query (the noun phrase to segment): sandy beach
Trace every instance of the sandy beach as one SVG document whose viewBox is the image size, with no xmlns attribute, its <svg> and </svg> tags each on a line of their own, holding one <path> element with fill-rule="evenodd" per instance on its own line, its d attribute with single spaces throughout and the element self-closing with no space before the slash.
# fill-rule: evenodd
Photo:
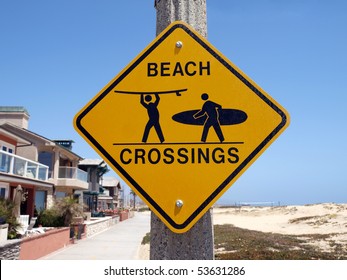
<svg viewBox="0 0 347 280">
<path fill-rule="evenodd" d="M 253 207 L 247 206 L 235 208 L 214 208 L 213 213 L 213 222 L 215 225 L 220 224 L 231 224 L 237 227 L 264 232 L 267 232 L 299 236 L 299 238 L 306 239 L 302 235 L 318 234 L 319 235 L 329 235 L 313 241 L 307 238 L 309 244 L 316 246 L 321 250 L 327 252 L 331 251 L 336 244 L 341 245 L 347 252 L 347 204 L 322 203 L 324 204 L 317 204 L 298 206 L 264 207 Z"/>
<path fill-rule="evenodd" d="M 343 247 L 347 252 L 347 204 L 322 203 L 324 204 L 317 204 L 297 206 L 261 207 L 244 206 L 240 207 L 213 207 L 213 225 L 230 224 L 237 227 L 252 230 L 298 236 L 298 238 L 306 239 L 303 235 L 317 234 L 322 236 L 322 238 L 317 238 L 313 241 L 308 238 L 307 242 L 312 245 L 317 246 L 320 250 L 329 252 L 337 244 Z M 149 245 L 141 246 L 139 253 L 139 259 L 148 259 L 149 253 Z"/>
<path fill-rule="evenodd" d="M 247 206 L 231 208 L 213 208 L 213 224 L 231 224 L 238 227 L 265 232 L 269 232 L 298 235 L 307 234 L 333 234 L 342 235 L 347 234 L 347 204 L 340 204 L 327 203 L 323 204 L 316 204 L 300 206 L 261 207 L 255 207 Z"/>
</svg>

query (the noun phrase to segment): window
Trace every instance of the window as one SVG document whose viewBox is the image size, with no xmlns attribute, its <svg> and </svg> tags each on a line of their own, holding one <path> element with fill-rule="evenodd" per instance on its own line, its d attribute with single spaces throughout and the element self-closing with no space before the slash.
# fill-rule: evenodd
<svg viewBox="0 0 347 280">
<path fill-rule="evenodd" d="M 9 153 L 14 153 L 15 147 L 15 146 L 6 142 L 2 141 L 0 141 L 0 144 L 1 150 Z"/>
<path fill-rule="evenodd" d="M 35 206 L 37 211 L 41 211 L 45 209 L 46 203 L 46 192 L 44 191 L 36 191 L 35 194 Z"/>
<path fill-rule="evenodd" d="M 9 172 L 10 156 L 5 154 L 0 153 L 0 171 L 5 172 Z M 10 153 L 13 153 L 15 146 L 3 141 L 0 141 L 0 146 L 2 151 Z"/>
<path fill-rule="evenodd" d="M 9 188 L 9 184 L 7 183 L 0 183 L 0 197 L 3 198 L 8 198 Z"/>
<path fill-rule="evenodd" d="M 66 197 L 66 193 L 64 192 L 56 192 L 56 199 L 58 200 L 63 198 Z"/>
<path fill-rule="evenodd" d="M 6 190 L 5 188 L 0 188 L 0 196 L 1 198 L 5 198 Z"/>
<path fill-rule="evenodd" d="M 9 172 L 10 162 L 10 156 L 6 154 L 1 153 L 0 156 L 0 171 L 5 172 Z M 6 147 L 2 147 L 3 149 L 1 150 L 5 151 L 4 148 Z"/>
<path fill-rule="evenodd" d="M 49 167 L 49 173 L 48 177 L 50 178 L 52 177 L 53 169 L 53 153 L 49 152 L 46 152 L 44 151 L 39 153 L 38 158 L 39 163 L 46 165 Z"/>
</svg>

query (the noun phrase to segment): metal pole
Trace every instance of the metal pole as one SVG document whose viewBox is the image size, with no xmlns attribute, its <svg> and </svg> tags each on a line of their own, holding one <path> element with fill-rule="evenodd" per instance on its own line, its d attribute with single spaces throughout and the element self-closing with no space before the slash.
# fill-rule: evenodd
<svg viewBox="0 0 347 280">
<path fill-rule="evenodd" d="M 151 215 L 151 227 L 150 260 L 210 260 L 214 259 L 214 237 L 211 211 L 209 210 L 188 232 L 181 234 L 177 234 L 168 229 L 164 223 L 153 213 Z M 173 22 L 179 20 L 187 23 L 203 36 L 207 38 L 206 2 L 206 0 L 155 0 L 155 6 L 157 13 L 156 33 L 157 35 Z"/>
</svg>

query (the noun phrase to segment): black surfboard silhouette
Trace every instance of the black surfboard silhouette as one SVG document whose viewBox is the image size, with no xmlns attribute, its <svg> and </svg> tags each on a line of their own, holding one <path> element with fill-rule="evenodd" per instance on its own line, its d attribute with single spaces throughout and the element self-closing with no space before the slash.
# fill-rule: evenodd
<svg viewBox="0 0 347 280">
<path fill-rule="evenodd" d="M 240 110 L 234 109 L 222 109 L 217 111 L 219 111 L 219 121 L 220 125 L 234 125 L 242 123 L 246 121 L 248 117 L 246 113 Z M 192 116 L 201 110 L 190 110 L 188 111 L 184 111 L 176 114 L 171 118 L 175 121 L 183 124 L 194 125 L 198 125 L 203 126 L 205 123 L 207 116 L 204 116 L 196 119 Z"/>
</svg>

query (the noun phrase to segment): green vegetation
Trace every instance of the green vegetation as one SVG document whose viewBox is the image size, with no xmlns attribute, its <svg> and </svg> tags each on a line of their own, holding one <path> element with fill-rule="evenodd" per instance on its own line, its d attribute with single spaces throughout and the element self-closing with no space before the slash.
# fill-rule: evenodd
<svg viewBox="0 0 347 280">
<path fill-rule="evenodd" d="M 51 209 L 46 209 L 40 212 L 38 216 L 38 221 L 37 223 L 45 227 L 55 227 L 70 226 L 71 222 L 74 217 L 83 217 L 83 207 L 74 199 L 69 197 L 65 197 L 57 202 Z"/>
<path fill-rule="evenodd" d="M 151 243 L 150 242 L 150 233 L 146 233 L 146 234 L 143 238 L 141 244 L 143 245 Z"/>
<path fill-rule="evenodd" d="M 13 201 L 8 199 L 0 198 L 0 223 L 3 224 L 7 224 L 9 225 L 8 230 L 8 239 L 12 239 L 17 237 L 16 229 L 19 225 L 19 224 L 16 218 L 13 213 L 14 206 L 14 202 Z"/>
<path fill-rule="evenodd" d="M 292 219 L 289 220 L 289 223 L 296 223 L 304 222 L 310 225 L 319 226 L 327 223 L 332 219 L 336 219 L 337 215 L 338 214 L 326 214 L 328 215 L 318 216 L 311 216 L 303 217 Z"/>
<path fill-rule="evenodd" d="M 65 197 L 65 198 L 58 201 L 57 202 L 54 207 L 56 210 L 64 220 L 64 225 L 68 227 L 71 223 L 73 218 L 76 217 L 83 217 L 83 206 L 78 203 L 75 199 L 69 197 Z"/>
<path fill-rule="evenodd" d="M 218 260 L 314 260 L 318 259 L 327 260 L 347 260 L 347 252 L 343 245 L 330 241 L 330 252 L 325 252 L 314 246 L 308 243 L 322 240 L 326 240 L 332 236 L 327 234 L 324 235 L 320 234 L 302 235 L 296 236 L 271 233 L 267 233 L 239 228 L 232 225 L 214 225 L 215 245 L 215 259 Z M 148 244 L 150 241 L 150 232 L 143 239 L 141 244 Z"/>
<path fill-rule="evenodd" d="M 331 248 L 331 252 L 324 252 L 316 247 L 307 243 L 313 241 L 325 240 L 331 236 L 318 234 L 310 235 L 302 235 L 298 236 L 269 233 L 238 228 L 231 225 L 215 225 L 215 239 L 216 259 L 223 260 L 312 260 L 319 259 L 328 260 L 347 259 L 347 252 L 343 250 L 339 244 L 330 244 Z"/>
<path fill-rule="evenodd" d="M 64 219 L 57 210 L 53 208 L 54 209 L 47 209 L 43 210 L 39 213 L 37 223 L 38 225 L 42 225 L 44 227 L 63 227 L 64 225 Z"/>
<path fill-rule="evenodd" d="M 143 212 L 150 211 L 149 207 L 140 207 L 138 210 L 138 212 Z"/>
</svg>

